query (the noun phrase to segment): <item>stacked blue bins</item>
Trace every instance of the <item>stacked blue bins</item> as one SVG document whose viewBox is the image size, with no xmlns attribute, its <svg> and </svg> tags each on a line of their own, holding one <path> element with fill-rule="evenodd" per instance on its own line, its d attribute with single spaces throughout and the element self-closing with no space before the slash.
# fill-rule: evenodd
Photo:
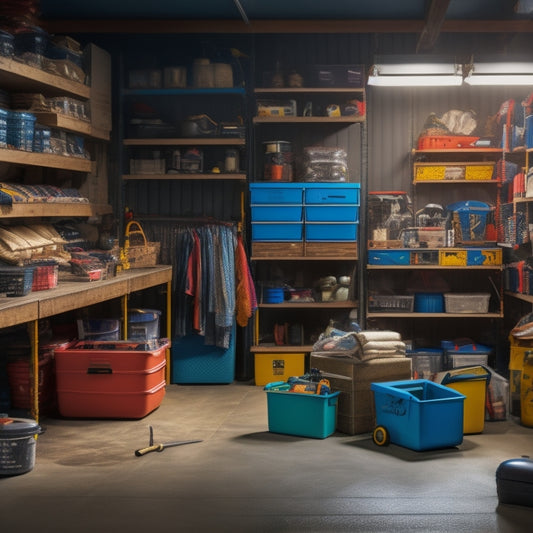
<svg viewBox="0 0 533 533">
<path fill-rule="evenodd" d="M 371 389 L 374 393 L 376 424 L 373 434 L 375 444 L 382 446 L 392 443 L 417 451 L 451 447 L 461 444 L 463 440 L 463 407 L 465 396 L 452 389 L 428 380 L 420 379 L 393 382 L 371 383 Z"/>
<path fill-rule="evenodd" d="M 179 384 L 199 384 L 220 383 L 225 384 L 233 382 L 235 377 L 236 329 L 234 325 L 231 335 L 230 343 L 227 349 L 205 344 L 205 337 L 197 334 L 191 334 L 181 337 L 172 340 L 171 355 L 171 382 Z"/>
<path fill-rule="evenodd" d="M 152 309 L 133 309 L 128 312 L 128 339 L 137 340 L 143 340 L 152 341 L 160 338 L 160 319 L 161 311 Z"/>
</svg>

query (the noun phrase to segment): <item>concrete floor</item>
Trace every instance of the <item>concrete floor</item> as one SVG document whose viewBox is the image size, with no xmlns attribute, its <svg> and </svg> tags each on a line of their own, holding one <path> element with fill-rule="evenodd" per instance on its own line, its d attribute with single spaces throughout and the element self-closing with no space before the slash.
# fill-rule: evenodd
<svg viewBox="0 0 533 533">
<path fill-rule="evenodd" d="M 74 533 L 123 531 L 131 533 L 202 532 L 379 532 L 530 533 L 533 529 L 533 508 L 498 505 L 495 472 L 502 460 L 533 454 L 533 429 L 520 426 L 516 420 L 486 423 L 483 434 L 465 436 L 462 444 L 456 448 L 419 453 L 393 444 L 384 448 L 376 447 L 369 434 L 354 436 L 337 433 L 323 440 L 268 433 L 266 393 L 248 382 L 228 385 L 169 385 L 161 406 L 142 420 L 69 420 L 43 417 L 41 424 L 46 430 L 37 440 L 35 468 L 23 475 L 0 478 L 0 528 L 2 532 Z M 133 451 L 148 444 L 149 426 L 153 427 L 155 442 L 195 439 L 204 441 L 136 457 Z"/>
</svg>

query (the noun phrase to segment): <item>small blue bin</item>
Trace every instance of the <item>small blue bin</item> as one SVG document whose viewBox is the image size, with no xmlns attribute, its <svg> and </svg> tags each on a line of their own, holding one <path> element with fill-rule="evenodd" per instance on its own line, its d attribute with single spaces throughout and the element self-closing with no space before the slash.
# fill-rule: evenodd
<svg viewBox="0 0 533 533">
<path fill-rule="evenodd" d="M 390 438 L 390 442 L 417 451 L 457 446 L 463 442 L 463 413 L 465 396 L 451 388 L 423 379 L 377 383 L 371 383 L 371 389 L 374 393 L 374 400 L 376 420 L 376 427 L 384 428 Z"/>
<path fill-rule="evenodd" d="M 446 208 L 449 213 L 457 213 L 460 224 L 461 235 L 457 236 L 459 241 L 485 241 L 486 235 L 486 223 L 488 214 L 491 210 L 490 206 L 483 202 L 471 200 L 456 202 L 449 205 Z"/>
<path fill-rule="evenodd" d="M 305 240 L 308 241 L 332 242 L 347 241 L 357 241 L 357 223 L 337 223 L 339 222 L 322 223 L 308 222 L 305 226 Z"/>
<path fill-rule="evenodd" d="M 285 183 L 281 184 L 275 183 L 250 183 L 250 204 L 303 204 L 303 184 L 299 183 Z"/>
<path fill-rule="evenodd" d="M 359 207 L 354 204 L 342 205 L 331 205 L 309 206 L 305 206 L 305 220 L 313 222 L 358 222 L 359 218 Z"/>
<path fill-rule="evenodd" d="M 276 205 L 271 205 L 265 204 L 263 205 L 251 205 L 251 218 L 252 222 L 277 222 L 281 221 L 290 222 L 301 222 L 303 217 L 303 210 L 302 205 L 288 205 L 284 204 Z"/>
<path fill-rule="evenodd" d="M 411 251 L 403 249 L 395 250 L 388 250 L 368 249 L 368 264 L 375 265 L 410 265 Z"/>
<path fill-rule="evenodd" d="M 303 223 L 299 223 L 281 222 L 277 223 L 261 222 L 252 222 L 252 241 L 264 241 L 268 242 L 291 241 L 303 241 Z"/>
<path fill-rule="evenodd" d="M 414 298 L 414 312 L 431 313 L 443 313 L 445 308 L 444 305 L 444 298 L 443 293 L 415 293 Z"/>
<path fill-rule="evenodd" d="M 290 384 L 283 382 L 274 382 L 266 385 L 264 389 L 267 395 L 268 417 L 268 427 L 270 432 L 321 439 L 328 437 L 335 432 L 337 416 L 337 408 L 339 391 L 324 395 L 289 392 Z"/>
</svg>

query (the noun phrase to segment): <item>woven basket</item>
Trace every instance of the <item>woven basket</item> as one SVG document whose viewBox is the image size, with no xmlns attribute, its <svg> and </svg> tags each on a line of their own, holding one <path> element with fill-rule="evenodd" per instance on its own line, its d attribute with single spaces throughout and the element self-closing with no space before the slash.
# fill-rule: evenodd
<svg viewBox="0 0 533 533">
<path fill-rule="evenodd" d="M 125 243 L 124 248 L 127 261 L 129 268 L 143 268 L 157 265 L 158 263 L 160 248 L 160 242 L 149 242 L 146 237 L 141 225 L 136 221 L 129 221 L 126 227 L 125 234 Z"/>
</svg>

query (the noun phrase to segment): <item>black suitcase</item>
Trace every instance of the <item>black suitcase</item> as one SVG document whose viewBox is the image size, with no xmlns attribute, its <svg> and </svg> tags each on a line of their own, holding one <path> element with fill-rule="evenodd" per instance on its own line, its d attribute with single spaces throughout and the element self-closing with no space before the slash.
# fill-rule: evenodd
<svg viewBox="0 0 533 533">
<path fill-rule="evenodd" d="M 496 474 L 497 491 L 498 499 L 500 504 L 509 504 L 533 507 L 533 460 L 527 457 L 513 459 L 507 460 L 501 463 L 497 469 Z"/>
</svg>

